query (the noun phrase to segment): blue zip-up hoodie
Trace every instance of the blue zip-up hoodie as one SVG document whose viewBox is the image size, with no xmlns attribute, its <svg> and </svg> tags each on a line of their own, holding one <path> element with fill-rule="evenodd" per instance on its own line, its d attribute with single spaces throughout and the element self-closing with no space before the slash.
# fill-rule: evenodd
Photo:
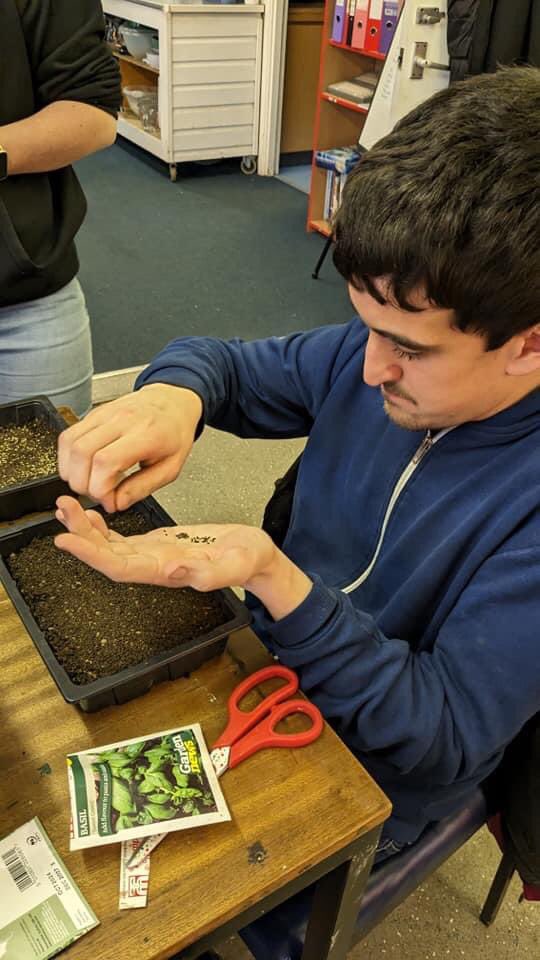
<svg viewBox="0 0 540 960">
<path fill-rule="evenodd" d="M 386 832 L 398 842 L 412 842 L 426 825 L 452 812 L 495 767 L 505 746 L 540 707 L 540 390 L 491 418 L 438 433 L 431 445 L 424 434 L 404 430 L 386 418 L 379 390 L 365 386 L 362 376 L 367 329 L 358 320 L 286 337 L 250 342 L 189 338 L 173 341 L 139 377 L 137 388 L 149 382 L 167 382 L 192 388 L 203 398 L 205 423 L 243 437 L 287 438 L 309 436 L 300 467 L 284 552 L 315 581 L 308 598 L 290 615 L 275 623 L 258 602 L 254 603 L 255 631 L 299 675 L 301 686 L 392 800 L 394 810 Z"/>
</svg>

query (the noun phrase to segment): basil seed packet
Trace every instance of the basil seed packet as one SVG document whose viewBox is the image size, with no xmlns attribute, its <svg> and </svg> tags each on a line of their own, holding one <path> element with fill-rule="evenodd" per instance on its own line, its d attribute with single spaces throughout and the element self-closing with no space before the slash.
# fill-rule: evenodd
<svg viewBox="0 0 540 960">
<path fill-rule="evenodd" d="M 71 850 L 135 839 L 230 820 L 230 814 L 218 782 L 199 723 L 70 754 L 67 758 L 72 824 Z"/>
<path fill-rule="evenodd" d="M 97 925 L 98 921 L 52 844 L 38 818 L 34 818 L 18 828 L 0 841 L 0 957 L 4 960 L 48 960 Z"/>
</svg>

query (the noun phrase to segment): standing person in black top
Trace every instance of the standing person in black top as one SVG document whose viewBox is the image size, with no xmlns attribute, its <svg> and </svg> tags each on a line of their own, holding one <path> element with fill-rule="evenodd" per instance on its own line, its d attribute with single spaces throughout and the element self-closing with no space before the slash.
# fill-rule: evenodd
<svg viewBox="0 0 540 960">
<path fill-rule="evenodd" d="M 0 404 L 44 392 L 58 405 L 69 404 L 80 416 L 89 410 L 91 399 L 92 355 L 89 323 L 84 298 L 76 277 L 79 265 L 74 240 L 86 212 L 85 197 L 70 164 L 115 142 L 116 117 L 121 101 L 119 70 L 104 41 L 104 20 L 99 0 L 4 0 L 0 3 Z"/>
</svg>

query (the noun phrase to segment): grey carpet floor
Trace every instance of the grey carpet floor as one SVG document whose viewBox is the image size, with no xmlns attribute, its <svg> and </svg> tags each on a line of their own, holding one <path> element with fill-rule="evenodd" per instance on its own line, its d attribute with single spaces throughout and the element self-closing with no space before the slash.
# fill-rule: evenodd
<svg viewBox="0 0 540 960">
<path fill-rule="evenodd" d="M 241 175 L 237 160 L 211 165 L 183 165 L 176 183 L 169 182 L 166 166 L 129 147 L 117 145 L 76 165 L 88 200 L 88 215 L 78 237 L 81 277 L 92 321 L 96 373 L 145 363 L 167 342 L 176 336 L 196 334 L 248 338 L 275 335 L 348 319 L 353 314 L 344 283 L 328 257 L 318 282 L 310 277 L 324 241 L 320 236 L 305 233 L 307 196 L 275 179 Z"/>
</svg>

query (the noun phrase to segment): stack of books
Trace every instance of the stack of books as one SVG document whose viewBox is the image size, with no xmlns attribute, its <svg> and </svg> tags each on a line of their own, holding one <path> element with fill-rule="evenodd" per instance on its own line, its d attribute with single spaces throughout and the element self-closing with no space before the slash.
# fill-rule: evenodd
<svg viewBox="0 0 540 960">
<path fill-rule="evenodd" d="M 327 170 L 323 216 L 324 220 L 332 220 L 340 206 L 343 190 L 349 173 L 356 165 L 360 157 L 357 147 L 353 146 L 316 151 L 315 158 L 316 165 Z"/>
<path fill-rule="evenodd" d="M 333 83 L 327 87 L 326 92 L 330 95 L 356 103 L 363 106 L 368 107 L 373 97 L 378 81 L 378 76 L 373 72 L 366 72 L 350 79 Z"/>
</svg>

